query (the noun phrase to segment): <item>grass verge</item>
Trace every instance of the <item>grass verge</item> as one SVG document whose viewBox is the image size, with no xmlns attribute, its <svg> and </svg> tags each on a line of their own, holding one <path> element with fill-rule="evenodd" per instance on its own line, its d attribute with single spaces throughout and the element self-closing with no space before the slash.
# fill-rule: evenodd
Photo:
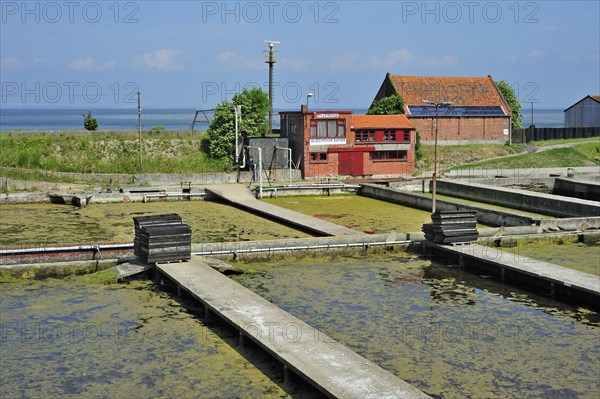
<svg viewBox="0 0 600 399">
<path fill-rule="evenodd" d="M 494 159 L 454 166 L 452 169 L 505 169 L 528 168 L 567 167 L 577 167 L 596 166 L 600 165 L 600 143 L 587 143 L 565 148 L 558 148 L 536 153 L 526 154 L 522 154 L 499 159 Z"/>
</svg>

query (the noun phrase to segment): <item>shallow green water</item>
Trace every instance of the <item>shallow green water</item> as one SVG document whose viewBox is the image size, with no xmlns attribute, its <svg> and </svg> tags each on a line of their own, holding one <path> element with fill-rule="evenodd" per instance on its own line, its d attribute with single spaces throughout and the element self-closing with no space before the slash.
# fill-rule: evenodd
<svg viewBox="0 0 600 399">
<path fill-rule="evenodd" d="M 263 201 L 285 208 L 320 218 L 338 224 L 361 231 L 370 232 L 388 232 L 395 228 L 398 232 L 408 232 L 421 231 L 422 225 L 431 222 L 431 213 L 408 207 L 365 197 L 354 195 L 343 195 L 341 196 L 328 196 L 286 197 L 263 199 Z"/>
<path fill-rule="evenodd" d="M 517 240 L 517 245 L 513 247 L 503 247 L 499 249 L 525 257 L 545 261 L 576 270 L 595 275 L 600 276 L 600 241 L 596 240 L 590 240 L 590 242 L 577 242 L 577 236 L 573 237 L 564 237 L 551 240 L 527 239 L 521 239 Z"/>
<path fill-rule="evenodd" d="M 278 377 L 282 373 L 268 357 L 243 349 L 240 354 L 219 326 L 203 323 L 194 313 L 194 308 L 185 308 L 166 293 L 155 290 L 153 284 L 144 281 L 134 282 L 127 285 L 101 286 L 86 284 L 77 278 L 67 280 L 21 281 L 2 284 L 0 306 L 0 398 L 142 398 L 161 397 L 184 398 L 198 397 L 205 398 L 284 398 L 289 396 L 277 383 L 272 381 L 265 373 Z M 293 386 L 289 391 L 295 396 L 303 397 Z M 254 364 L 250 363 L 245 356 L 252 357 Z"/>
<path fill-rule="evenodd" d="M 400 254 L 386 257 L 345 259 L 338 258 L 252 265 L 260 274 L 240 276 L 236 280 L 318 329 L 325 332 L 374 362 L 428 393 L 446 398 L 596 398 L 600 393 L 600 315 L 592 311 L 570 307 L 469 274 L 410 255 Z"/>
<path fill-rule="evenodd" d="M 82 209 L 66 205 L 39 204 L 35 205 L 0 205 L 0 245 L 37 245 L 60 244 L 77 244 L 107 242 L 132 242 L 134 237 L 133 217 L 157 214 L 178 213 L 184 222 L 192 227 L 192 242 L 223 242 L 285 238 L 307 237 L 307 234 L 226 205 L 209 201 L 182 201 L 176 202 L 129 203 L 105 204 L 92 204 Z"/>
</svg>

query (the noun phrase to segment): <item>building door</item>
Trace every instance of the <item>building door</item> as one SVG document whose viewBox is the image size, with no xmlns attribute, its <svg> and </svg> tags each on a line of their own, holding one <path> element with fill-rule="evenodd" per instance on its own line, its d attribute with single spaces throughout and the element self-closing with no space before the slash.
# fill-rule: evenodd
<svg viewBox="0 0 600 399">
<path fill-rule="evenodd" d="M 363 152 L 353 151 L 345 151 L 339 153 L 338 164 L 338 175 L 345 175 L 360 176 L 364 174 L 363 156 Z"/>
</svg>

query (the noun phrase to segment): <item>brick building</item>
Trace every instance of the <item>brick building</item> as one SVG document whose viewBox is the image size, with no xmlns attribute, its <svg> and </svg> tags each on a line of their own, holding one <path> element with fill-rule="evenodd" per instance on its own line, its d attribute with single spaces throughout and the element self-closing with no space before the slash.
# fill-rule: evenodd
<svg viewBox="0 0 600 399">
<path fill-rule="evenodd" d="M 408 76 L 392 75 L 388 73 L 373 101 L 396 93 L 401 95 L 404 101 L 405 109 L 405 114 L 419 133 L 423 142 L 434 142 L 436 106 L 424 104 L 422 100 L 428 100 L 434 102 L 452 102 L 451 106 L 438 106 L 438 144 L 484 143 L 489 142 L 503 143 L 509 139 L 511 124 L 511 112 L 509 107 L 491 76 L 483 77 L 450 77 Z"/>
<path fill-rule="evenodd" d="M 357 177 L 368 177 L 387 178 L 413 174 L 414 166 L 415 129 L 405 115 L 353 115 L 351 111 L 338 110 L 334 111 L 308 111 L 304 105 L 300 111 L 280 112 L 281 124 L 281 136 L 288 138 L 294 162 L 303 172 L 304 178 Z"/>
</svg>

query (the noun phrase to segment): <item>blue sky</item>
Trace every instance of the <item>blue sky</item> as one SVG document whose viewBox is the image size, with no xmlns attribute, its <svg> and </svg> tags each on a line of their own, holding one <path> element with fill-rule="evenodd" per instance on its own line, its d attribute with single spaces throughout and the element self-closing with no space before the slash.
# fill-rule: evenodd
<svg viewBox="0 0 600 399">
<path fill-rule="evenodd" d="M 450 76 L 491 76 L 511 83 L 523 103 L 534 102 L 536 108 L 565 108 L 588 94 L 600 94 L 600 1 L 259 1 L 253 2 L 231 1 L 1 1 L 0 43 L 1 107 L 136 107 L 136 90 L 142 92 L 142 105 L 147 108 L 211 108 L 245 87 L 260 86 L 267 90 L 268 68 L 264 61 L 265 40 L 281 41 L 276 46 L 278 62 L 275 66 L 274 107 L 280 109 L 297 109 L 312 91 L 311 106 L 331 109 L 368 107 L 386 74 Z"/>
</svg>

